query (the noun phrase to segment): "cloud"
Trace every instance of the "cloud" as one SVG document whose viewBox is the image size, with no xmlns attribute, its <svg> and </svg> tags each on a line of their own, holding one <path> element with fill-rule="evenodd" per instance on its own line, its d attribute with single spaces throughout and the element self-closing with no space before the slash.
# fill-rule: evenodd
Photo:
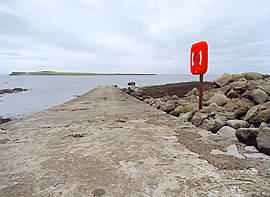
<svg viewBox="0 0 270 197">
<path fill-rule="evenodd" d="M 189 52 L 191 44 L 201 40 L 206 40 L 209 45 L 209 73 L 219 73 L 228 72 L 235 73 L 248 71 L 269 72 L 270 48 L 270 6 L 267 0 L 256 1 L 232 0 L 225 1 L 211 0 L 183 0 L 179 1 L 171 0 L 151 0 L 147 1 L 139 0 L 63 0 L 59 1 L 49 0 L 31 0 L 27 1 L 13 0 L 2 0 L 0 10 L 0 72 L 7 73 L 16 70 L 53 70 L 101 72 L 139 72 L 162 73 L 189 73 Z"/>
</svg>

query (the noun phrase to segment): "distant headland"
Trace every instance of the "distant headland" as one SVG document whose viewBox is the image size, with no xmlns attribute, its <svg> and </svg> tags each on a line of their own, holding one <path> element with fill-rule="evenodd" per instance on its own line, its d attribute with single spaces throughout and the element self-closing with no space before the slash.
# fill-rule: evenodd
<svg viewBox="0 0 270 197">
<path fill-rule="evenodd" d="M 28 75 L 157 75 L 155 74 L 151 74 L 135 73 L 95 73 L 79 72 L 64 72 L 48 71 L 38 71 L 34 72 L 13 72 L 9 75 L 11 76 L 15 76 Z"/>
</svg>

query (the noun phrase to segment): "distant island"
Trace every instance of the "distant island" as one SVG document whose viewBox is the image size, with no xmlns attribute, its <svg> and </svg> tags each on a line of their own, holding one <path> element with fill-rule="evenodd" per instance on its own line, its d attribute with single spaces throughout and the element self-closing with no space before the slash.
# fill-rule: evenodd
<svg viewBox="0 0 270 197">
<path fill-rule="evenodd" d="M 64 72 L 48 71 L 38 71 L 34 72 L 13 72 L 9 75 L 11 76 L 15 76 L 28 75 L 157 75 L 155 74 L 148 74 L 132 73 L 92 73 L 76 72 Z"/>
</svg>

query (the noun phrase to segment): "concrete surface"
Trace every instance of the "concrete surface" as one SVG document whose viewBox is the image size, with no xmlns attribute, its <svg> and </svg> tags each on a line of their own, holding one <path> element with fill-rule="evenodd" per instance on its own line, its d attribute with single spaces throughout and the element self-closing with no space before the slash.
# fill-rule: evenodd
<svg viewBox="0 0 270 197">
<path fill-rule="evenodd" d="M 180 122 L 177 118 L 170 116 L 123 93 L 119 88 L 111 86 L 97 88 L 76 99 L 42 112 L 24 118 L 0 125 L 0 196 L 77 196 L 161 196 L 267 196 L 270 192 L 269 156 L 258 156 L 255 149 L 248 149 L 241 143 L 215 135 L 186 123 Z M 244 154 L 257 155 L 253 157 L 248 157 Z"/>
</svg>

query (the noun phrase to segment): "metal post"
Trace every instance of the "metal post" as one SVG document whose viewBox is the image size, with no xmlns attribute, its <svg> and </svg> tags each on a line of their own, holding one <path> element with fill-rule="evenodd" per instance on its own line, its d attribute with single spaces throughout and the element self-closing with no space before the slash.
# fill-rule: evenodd
<svg viewBox="0 0 270 197">
<path fill-rule="evenodd" d="M 200 74 L 200 83 L 199 98 L 199 110 L 203 109 L 202 108 L 203 94 L 203 76 L 204 75 Z"/>
</svg>

